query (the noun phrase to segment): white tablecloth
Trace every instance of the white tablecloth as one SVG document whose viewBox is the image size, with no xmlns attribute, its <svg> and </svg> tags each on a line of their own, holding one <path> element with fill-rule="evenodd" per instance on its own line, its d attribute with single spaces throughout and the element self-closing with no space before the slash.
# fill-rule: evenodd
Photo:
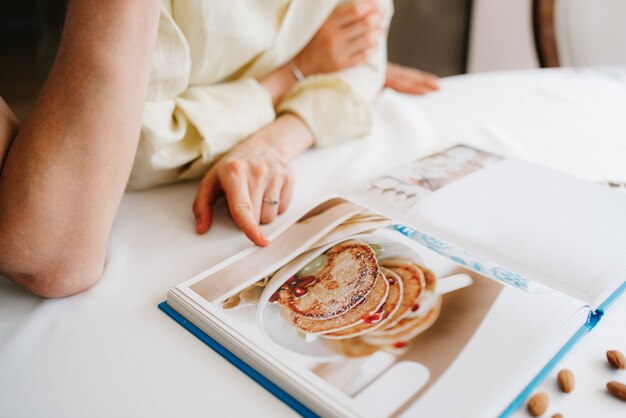
<svg viewBox="0 0 626 418">
<path fill-rule="evenodd" d="M 125 196 L 113 229 L 104 277 L 98 285 L 81 295 L 60 300 L 44 300 L 29 295 L 0 277 L 0 417 L 25 417 L 252 416 L 291 417 L 295 413 L 158 310 L 156 305 L 163 300 L 169 288 L 249 245 L 230 220 L 223 204 L 213 228 L 206 236 L 195 236 L 191 206 L 197 184 L 189 183 Z M 330 149 L 310 151 L 294 162 L 297 186 L 292 210 L 302 210 L 310 200 L 327 193 L 349 189 L 373 174 L 460 142 L 502 154 L 517 156 L 592 180 L 603 179 L 626 180 L 626 69 L 542 70 L 461 76 L 442 80 L 442 90 L 426 97 L 409 97 L 386 91 L 378 98 L 374 133 L 371 138 Z M 611 372 L 603 363 L 604 350 L 615 346 L 626 352 L 625 303 L 620 304 L 562 363 L 578 373 L 578 386 L 572 395 L 559 394 L 551 377 L 542 387 L 552 395 L 551 413 L 560 412 L 569 417 L 625 413 L 625 404 L 606 395 L 604 383 L 617 377 L 626 382 L 626 373 Z"/>
</svg>

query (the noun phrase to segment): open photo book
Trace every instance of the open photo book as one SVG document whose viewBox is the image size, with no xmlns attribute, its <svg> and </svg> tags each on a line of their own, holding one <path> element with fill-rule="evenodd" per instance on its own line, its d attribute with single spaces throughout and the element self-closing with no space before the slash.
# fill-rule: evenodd
<svg viewBox="0 0 626 418">
<path fill-rule="evenodd" d="M 597 323 L 626 288 L 626 194 L 521 161 L 497 156 L 460 145 L 379 175 L 346 196 L 329 196 L 275 231 L 270 247 L 248 249 L 171 289 L 160 308 L 304 416 L 361 417 L 440 417 L 507 416 L 514 412 L 568 350 Z"/>
</svg>

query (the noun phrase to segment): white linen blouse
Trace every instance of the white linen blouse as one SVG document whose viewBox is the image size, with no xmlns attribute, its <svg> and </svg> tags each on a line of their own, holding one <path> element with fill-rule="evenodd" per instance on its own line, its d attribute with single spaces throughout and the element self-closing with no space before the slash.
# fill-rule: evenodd
<svg viewBox="0 0 626 418">
<path fill-rule="evenodd" d="M 185 179 L 197 178 L 205 173 L 215 159 L 252 134 L 284 112 L 294 113 L 304 121 L 313 133 L 317 146 L 324 146 L 368 135 L 372 125 L 371 104 L 383 85 L 386 61 L 386 44 L 385 40 L 366 63 L 337 72 L 310 76 L 293 86 L 275 110 L 269 93 L 257 81 L 288 62 L 303 49 L 334 9 L 346 0 L 164 0 L 162 8 L 139 144 L 128 188 L 141 189 Z M 388 24 L 392 11 L 392 0 L 380 0 L 386 13 Z"/>
</svg>

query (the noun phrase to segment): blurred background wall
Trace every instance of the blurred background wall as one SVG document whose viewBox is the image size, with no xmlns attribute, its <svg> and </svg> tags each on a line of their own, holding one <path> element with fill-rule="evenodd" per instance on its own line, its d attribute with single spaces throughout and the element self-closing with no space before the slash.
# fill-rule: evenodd
<svg viewBox="0 0 626 418">
<path fill-rule="evenodd" d="M 442 75 L 516 68 L 527 68 L 537 66 L 531 31 L 531 0 L 394 0 L 396 11 L 389 34 L 389 56 L 392 61 L 425 69 Z M 58 27 L 63 15 L 65 0 L 0 0 L 0 43 L 41 40 L 38 50 L 40 60 L 51 61 L 50 51 L 54 51 L 54 45 L 58 40 Z"/>
<path fill-rule="evenodd" d="M 532 30 L 532 0 L 473 0 L 467 70 L 473 72 L 533 68 L 538 67 L 538 63 Z"/>
<path fill-rule="evenodd" d="M 395 13 L 389 33 L 389 57 L 390 61 L 428 70 L 442 76 L 464 73 L 529 68 L 538 67 L 533 38 L 531 16 L 532 0 L 395 0 Z"/>
<path fill-rule="evenodd" d="M 389 61 L 423 69 L 444 76 L 473 72 L 529 68 L 538 67 L 533 43 L 531 15 L 532 0 L 394 0 L 396 12 L 391 25 L 389 36 Z M 0 94 L 15 110 L 20 119 L 27 113 L 30 103 L 52 62 L 59 38 L 65 0 L 0 0 Z"/>
<path fill-rule="evenodd" d="M 472 4 L 472 0 L 394 0 L 395 12 L 389 32 L 388 43 L 388 51 L 389 61 L 422 69 L 443 76 L 458 74 L 466 72 L 466 68 Z"/>
<path fill-rule="evenodd" d="M 61 33 L 61 27 L 65 9 L 65 0 L 0 0 L 0 95 L 9 105 L 21 121 L 30 109 L 42 82 L 45 78 L 52 64 Z"/>
</svg>

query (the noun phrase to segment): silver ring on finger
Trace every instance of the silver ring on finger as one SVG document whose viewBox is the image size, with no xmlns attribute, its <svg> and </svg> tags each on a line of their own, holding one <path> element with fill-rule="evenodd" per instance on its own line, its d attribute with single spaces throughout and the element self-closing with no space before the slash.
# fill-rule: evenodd
<svg viewBox="0 0 626 418">
<path fill-rule="evenodd" d="M 263 198 L 263 203 L 265 203 L 271 205 L 279 205 L 280 201 L 277 199 Z"/>
</svg>

